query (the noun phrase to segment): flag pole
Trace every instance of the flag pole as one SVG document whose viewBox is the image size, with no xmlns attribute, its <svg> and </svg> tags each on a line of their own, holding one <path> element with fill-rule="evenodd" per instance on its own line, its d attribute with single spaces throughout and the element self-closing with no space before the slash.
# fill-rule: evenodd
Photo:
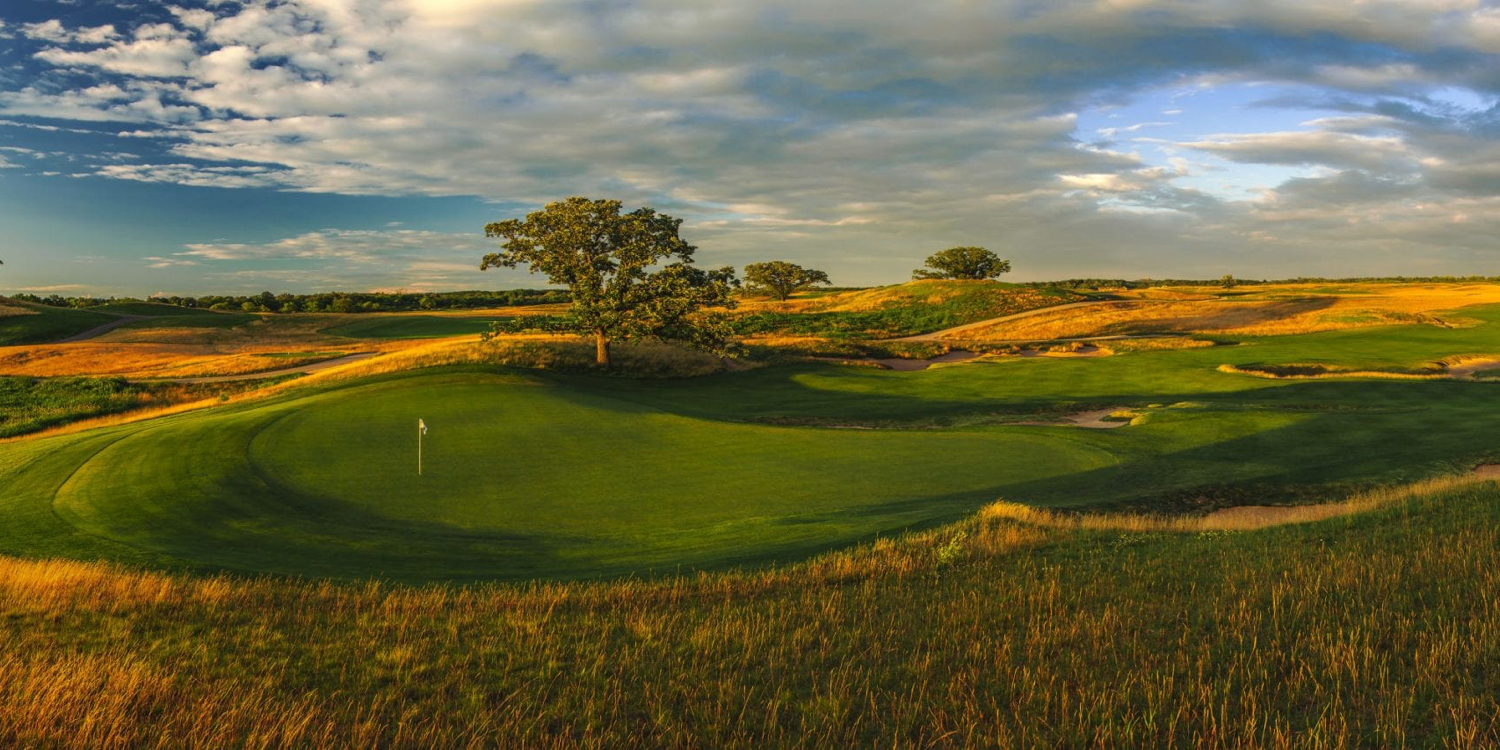
<svg viewBox="0 0 1500 750">
<path fill-rule="evenodd" d="M 420 419 L 418 431 L 419 439 L 418 462 L 418 471 L 420 477 L 422 474 L 422 447 L 424 430 L 422 428 L 422 422 Z"/>
</svg>

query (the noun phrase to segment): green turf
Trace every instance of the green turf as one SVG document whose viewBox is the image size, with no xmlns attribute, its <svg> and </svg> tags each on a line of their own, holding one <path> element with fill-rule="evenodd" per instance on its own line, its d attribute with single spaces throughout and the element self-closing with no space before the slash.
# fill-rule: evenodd
<svg viewBox="0 0 1500 750">
<path fill-rule="evenodd" d="M 134 315 L 150 317 L 171 317 L 201 315 L 207 311 L 172 305 L 149 302 L 114 302 L 97 306 L 88 309 L 101 312 L 111 313 L 119 315 Z"/>
<path fill-rule="evenodd" d="M 325 329 L 322 333 L 343 337 L 369 339 L 413 339 L 451 337 L 477 334 L 488 331 L 492 322 L 511 319 L 503 316 L 484 317 L 432 316 L 416 315 L 371 315 L 367 318 Z"/>
<path fill-rule="evenodd" d="M 258 315 L 247 313 L 204 311 L 189 311 L 185 314 L 178 313 L 136 321 L 124 327 L 132 329 L 199 328 L 233 328 L 261 319 Z"/>
<path fill-rule="evenodd" d="M 1411 368 L 1442 357 L 1500 350 L 1499 306 L 1463 311 L 1482 325 L 1460 329 L 1402 326 L 1247 340 L 1237 345 L 1081 359 L 1019 358 L 906 372 L 826 365 L 774 367 L 689 380 L 652 380 L 520 373 L 497 368 L 431 370 L 381 377 L 260 402 L 75 435 L 1 446 L 0 553 L 115 559 L 181 567 L 344 577 L 375 575 L 404 580 L 571 578 L 786 561 L 874 536 L 955 519 L 998 497 L 1051 506 L 1169 508 L 1323 498 L 1369 486 L 1458 471 L 1500 455 L 1500 388 L 1493 382 L 1369 380 L 1271 380 L 1218 372 L 1217 365 L 1317 362 L 1340 366 Z M 1132 407 L 1147 415 L 1137 424 L 1109 431 L 1006 423 L 1104 406 Z M 424 476 L 416 477 L 416 419 L 428 421 Z"/>
<path fill-rule="evenodd" d="M 26 308 L 36 314 L 0 316 L 0 346 L 10 346 L 53 342 L 68 338 L 116 320 L 116 316 L 92 311 L 12 302 L 14 306 Z"/>
</svg>

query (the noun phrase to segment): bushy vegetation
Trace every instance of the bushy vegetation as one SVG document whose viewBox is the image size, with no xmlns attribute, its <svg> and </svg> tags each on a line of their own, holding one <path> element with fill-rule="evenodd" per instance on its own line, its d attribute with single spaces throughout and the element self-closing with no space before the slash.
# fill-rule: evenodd
<svg viewBox="0 0 1500 750">
<path fill-rule="evenodd" d="M 125 411 L 139 404 L 141 389 L 118 378 L 50 378 L 0 377 L 0 437 L 9 437 L 84 418 Z"/>
<path fill-rule="evenodd" d="M 268 313 L 325 313 L 401 312 L 427 310 L 476 309 L 543 304 L 564 304 L 570 300 L 567 292 L 559 290 L 508 290 L 494 291 L 355 293 L 334 292 L 313 294 L 274 294 L 269 291 L 254 295 L 157 296 L 147 300 L 127 298 L 64 297 L 55 294 L 44 297 L 26 294 L 17 295 L 14 299 L 60 308 L 98 308 L 127 311 L 134 305 L 149 303 L 199 310 Z M 156 306 L 136 314 L 163 314 Z"/>
<path fill-rule="evenodd" d="M 1500 571 L 1500 488 L 1486 483 L 1431 488 L 1362 515 L 1252 532 L 1186 531 L 1148 519 L 1106 518 L 1085 524 L 999 507 L 955 525 L 771 570 L 644 581 L 452 588 L 169 576 L 97 564 L 0 560 L 0 740 L 7 744 L 118 747 L 189 742 L 217 746 L 687 745 L 844 747 L 893 743 L 916 746 L 1485 746 L 1500 743 Z"/>
</svg>

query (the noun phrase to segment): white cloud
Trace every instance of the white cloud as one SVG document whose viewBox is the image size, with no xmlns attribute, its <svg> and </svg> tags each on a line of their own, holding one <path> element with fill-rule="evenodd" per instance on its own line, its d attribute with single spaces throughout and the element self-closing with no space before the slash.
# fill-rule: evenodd
<svg viewBox="0 0 1500 750">
<path fill-rule="evenodd" d="M 250 0 L 195 9 L 169 7 L 171 22 L 73 29 L 55 20 L 26 26 L 37 61 L 59 75 L 0 92 L 0 112 L 15 116 L 130 125 L 124 137 L 158 139 L 169 155 L 114 163 L 99 158 L 86 172 L 120 180 L 364 195 L 463 195 L 533 204 L 570 194 L 611 195 L 684 215 L 716 256 L 744 262 L 776 244 L 818 247 L 831 262 L 869 256 L 870 275 L 902 273 L 935 243 L 976 243 L 1018 247 L 1038 269 L 1063 262 L 1049 247 L 1072 247 L 1078 264 L 1114 262 L 1119 236 L 1140 236 L 1181 256 L 1234 253 L 1276 201 L 1231 205 L 1180 187 L 1188 166 L 1152 167 L 1136 154 L 1079 145 L 1075 110 L 1100 103 L 1118 104 L 1145 87 L 1170 87 L 1186 97 L 1229 81 L 1296 82 L 1336 95 L 1390 95 L 1416 102 L 1438 85 L 1492 93 L 1500 86 L 1486 53 L 1500 51 L 1500 14 L 1464 0 L 1216 2 L 1061 0 L 1020 11 L 1005 3 L 782 0 L 695 3 L 481 0 Z M 1455 128 L 1440 137 L 1397 115 L 1335 111 L 1298 131 L 1230 133 L 1173 139 L 1212 162 L 1366 172 L 1391 184 L 1468 195 L 1500 190 L 1484 127 Z M 188 260 L 344 258 L 345 237 L 304 234 L 272 245 L 194 245 Z M 1169 124 L 1125 121 L 1098 133 L 1109 138 Z M 1177 215 L 1118 216 L 1120 206 Z"/>
</svg>

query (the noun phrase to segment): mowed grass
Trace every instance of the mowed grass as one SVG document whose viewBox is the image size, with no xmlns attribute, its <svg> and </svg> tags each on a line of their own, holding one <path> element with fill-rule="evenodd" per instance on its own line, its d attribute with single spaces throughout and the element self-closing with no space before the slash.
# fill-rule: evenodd
<svg viewBox="0 0 1500 750">
<path fill-rule="evenodd" d="M 8 496 L 0 501 L 16 524 L 0 533 L 0 549 L 17 554 L 98 556 L 178 567 L 356 578 L 371 576 L 408 580 L 564 578 L 658 572 L 794 559 L 871 536 L 954 519 L 994 497 L 1002 486 L 1095 468 L 1112 460 L 1105 451 L 1058 436 L 1025 435 L 998 430 L 891 432 L 819 430 L 728 423 L 673 415 L 545 381 L 498 373 L 393 376 L 277 403 L 172 418 L 0 448 Z M 428 422 L 424 476 L 417 476 L 417 419 Z"/>
<path fill-rule="evenodd" d="M 1034 522 L 1027 514 L 988 512 L 958 524 L 772 571 L 685 576 L 668 580 L 454 588 L 181 577 L 82 563 L 0 560 L 0 740 L 9 745 L 406 746 L 986 746 L 1485 747 L 1500 743 L 1500 485 L 1435 486 L 1370 513 L 1254 532 L 1171 533 L 1151 523 L 1108 518 L 1087 527 Z"/>
<path fill-rule="evenodd" d="M 0 447 L 0 478 L 10 490 L 0 508 L 14 523 L 0 529 L 0 552 L 110 559 L 171 567 L 407 581 L 603 577 L 796 561 L 818 551 L 953 520 L 998 497 L 1041 506 L 1174 510 L 1326 499 L 1380 485 L 1460 472 L 1500 456 L 1500 392 L 1492 381 L 1269 380 L 1220 372 L 1217 366 L 1318 360 L 1344 365 L 1401 367 L 1494 348 L 1500 308 L 1465 309 L 1480 325 L 1461 329 L 1407 326 L 1244 340 L 1240 345 L 1080 359 L 1011 358 L 907 373 L 826 365 L 767 368 L 694 379 L 637 379 L 539 374 L 497 367 L 416 371 L 328 385 L 262 402 Z M 1109 431 L 1018 424 L 1106 406 L 1141 414 L 1129 427 Z M 416 422 L 428 422 L 424 477 L 416 474 Z"/>
<path fill-rule="evenodd" d="M 416 315 L 371 315 L 369 319 L 358 320 L 325 329 L 323 333 L 335 336 L 366 339 L 413 339 L 449 337 L 479 334 L 488 331 L 492 322 L 509 320 L 509 317 L 483 317 Z"/>
<path fill-rule="evenodd" d="M 59 341 L 116 320 L 116 316 L 92 311 L 7 301 L 0 313 L 0 346 L 12 346 Z"/>
</svg>

